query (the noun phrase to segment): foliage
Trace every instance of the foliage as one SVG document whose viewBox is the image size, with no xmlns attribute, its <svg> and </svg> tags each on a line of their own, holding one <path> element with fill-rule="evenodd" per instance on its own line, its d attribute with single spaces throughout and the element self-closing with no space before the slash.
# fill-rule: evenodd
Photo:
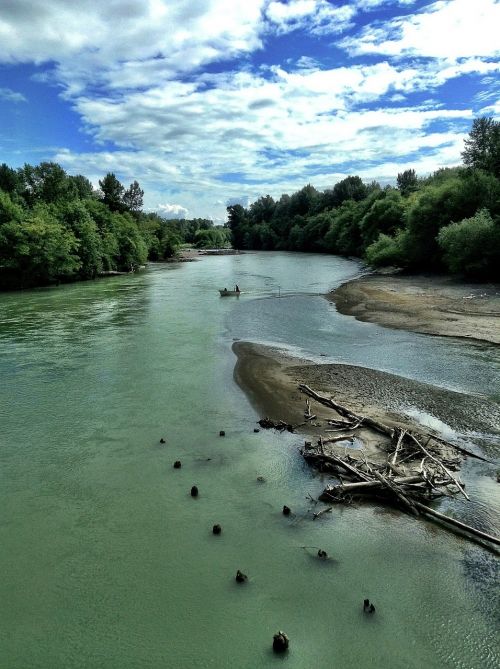
<svg viewBox="0 0 500 669">
<path fill-rule="evenodd" d="M 487 209 L 482 209 L 472 217 L 449 225 L 441 229 L 438 236 L 438 242 L 444 253 L 444 261 L 451 272 L 456 273 L 462 272 L 469 277 L 477 279 L 498 279 L 500 275 L 500 221 L 494 221 Z"/>
<path fill-rule="evenodd" d="M 230 232 L 228 228 L 217 226 L 219 227 L 212 227 L 208 229 L 199 229 L 195 234 L 195 246 L 198 248 L 226 248 L 230 247 Z"/>
<path fill-rule="evenodd" d="M 476 169 L 480 169 L 493 175 L 500 179 L 500 123 L 489 117 L 481 117 L 473 121 L 473 125 L 468 137 L 465 141 L 465 148 L 462 154 L 463 161 L 466 166 Z"/>
<path fill-rule="evenodd" d="M 382 233 L 379 235 L 378 239 L 367 247 L 365 253 L 365 259 L 368 264 L 376 267 L 390 265 L 401 265 L 403 258 L 401 248 L 401 241 L 404 234 L 401 230 L 396 235 L 392 237 Z"/>
<path fill-rule="evenodd" d="M 114 173 L 107 173 L 105 177 L 99 181 L 101 200 L 111 211 L 122 211 L 124 208 L 123 201 L 124 187 L 116 177 Z"/>
<path fill-rule="evenodd" d="M 414 169 L 409 169 L 397 174 L 397 187 L 403 197 L 407 197 L 412 193 L 418 190 L 419 185 L 418 180 L 416 173 Z"/>
<path fill-rule="evenodd" d="M 492 276 L 492 258 L 498 258 L 499 244 L 497 229 L 500 219 L 500 183 L 498 171 L 499 141 L 499 123 L 490 119 L 479 119 L 474 122 L 469 138 L 465 141 L 464 166 L 440 169 L 421 179 L 412 168 L 399 173 L 396 180 L 397 188 L 380 186 L 377 182 L 364 183 L 358 175 L 350 175 L 322 193 L 309 184 L 292 195 L 283 194 L 277 202 L 269 195 L 258 199 L 247 209 L 239 205 L 228 206 L 228 220 L 233 246 L 243 248 L 325 252 L 362 257 L 371 265 L 395 264 L 412 269 L 462 271 L 471 276 Z M 483 209 L 488 209 L 491 220 L 486 224 L 483 213 L 476 221 L 476 213 Z M 479 249 L 486 238 L 490 246 L 480 259 Z M 460 254 L 452 241 L 460 238 L 462 245 Z M 451 226 L 453 221 L 463 221 Z"/>
<path fill-rule="evenodd" d="M 26 164 L 15 171 L 4 164 L 0 166 L 0 286 L 14 288 L 24 286 L 48 284 L 63 281 L 94 278 L 104 271 L 115 270 L 130 270 L 145 262 L 151 249 L 157 249 L 160 243 L 154 232 L 162 226 L 157 224 L 153 231 L 141 222 L 148 217 L 141 212 L 143 191 L 135 180 L 126 192 L 114 174 L 108 174 L 101 182 L 101 201 L 88 178 L 81 175 L 69 176 L 57 163 L 43 162 L 35 166 Z M 169 253 L 183 241 L 176 237 L 168 250 L 164 244 L 164 252 Z"/>
<path fill-rule="evenodd" d="M 135 180 L 124 193 L 123 196 L 123 204 L 129 211 L 137 213 L 142 209 L 144 192 L 140 187 L 138 182 Z"/>
<path fill-rule="evenodd" d="M 402 194 L 392 188 L 381 192 L 373 202 L 363 217 L 360 222 L 360 230 L 364 248 L 368 247 L 377 238 L 380 233 L 391 235 L 404 224 L 405 204 Z"/>
<path fill-rule="evenodd" d="M 71 231 L 55 221 L 45 205 L 39 205 L 32 210 L 21 224 L 14 221 L 6 223 L 0 227 L 0 264 L 19 276 L 21 285 L 36 283 L 47 283 L 73 275 L 79 270 L 81 263 L 77 255 L 78 243 Z"/>
</svg>

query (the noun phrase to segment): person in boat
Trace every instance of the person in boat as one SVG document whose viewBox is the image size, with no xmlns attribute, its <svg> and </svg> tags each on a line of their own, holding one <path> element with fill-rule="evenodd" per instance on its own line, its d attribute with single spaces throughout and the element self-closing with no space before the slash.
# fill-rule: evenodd
<svg viewBox="0 0 500 669">
<path fill-rule="evenodd" d="M 235 288 L 235 292 L 239 293 L 240 291 L 239 287 L 236 283 Z"/>
<path fill-rule="evenodd" d="M 228 292 L 227 288 L 224 288 L 223 292 L 226 293 Z"/>
</svg>

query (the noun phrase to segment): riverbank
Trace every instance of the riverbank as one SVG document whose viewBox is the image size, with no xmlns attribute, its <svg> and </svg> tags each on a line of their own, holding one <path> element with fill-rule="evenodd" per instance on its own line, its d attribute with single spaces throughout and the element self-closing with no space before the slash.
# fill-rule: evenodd
<svg viewBox="0 0 500 669">
<path fill-rule="evenodd" d="M 204 256 L 240 255 L 240 251 L 236 249 L 199 249 L 190 247 L 188 248 L 182 248 L 178 256 L 171 259 L 172 262 L 189 262 L 197 260 Z"/>
<path fill-rule="evenodd" d="M 369 275 L 346 283 L 327 295 L 333 301 L 341 314 L 354 316 L 357 320 L 377 323 L 386 327 L 409 330 L 420 333 L 464 338 L 500 344 L 500 285 L 461 283 L 449 277 L 433 276 Z"/>
<path fill-rule="evenodd" d="M 419 423 L 448 438 L 468 432 L 491 433 L 500 438 L 500 405 L 489 400 L 451 391 L 376 370 L 346 364 L 314 364 L 309 361 L 289 356 L 282 350 L 247 342 L 237 342 L 232 346 L 237 358 L 234 377 L 260 415 L 298 425 L 304 421 L 305 396 L 298 390 L 299 383 L 304 383 L 318 392 L 327 394 L 356 413 L 369 416 L 391 427 L 397 426 L 407 428 Z M 312 437 L 326 436 L 327 420 L 332 417 L 332 410 L 315 404 L 313 409 L 318 418 L 298 430 Z M 361 445 L 373 456 L 382 437 L 367 430 L 360 432 Z M 496 447 L 488 448 L 488 443 L 478 439 L 487 457 L 494 454 Z"/>
</svg>

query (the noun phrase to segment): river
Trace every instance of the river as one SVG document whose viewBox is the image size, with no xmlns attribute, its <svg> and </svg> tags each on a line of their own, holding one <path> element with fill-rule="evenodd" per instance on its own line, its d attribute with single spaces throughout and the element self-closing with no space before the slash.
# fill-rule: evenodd
<svg viewBox="0 0 500 669">
<path fill-rule="evenodd" d="M 0 669 L 267 668 L 281 661 L 271 651 L 273 633 L 285 629 L 292 642 L 284 661 L 288 668 L 485 668 L 499 667 L 497 556 L 427 523 L 376 507 L 342 507 L 313 524 L 306 495 L 317 495 L 323 482 L 301 461 L 298 436 L 253 431 L 258 417 L 233 379 L 232 341 L 239 339 L 277 345 L 313 360 L 343 362 L 369 366 L 467 393 L 499 396 L 500 354 L 497 347 L 386 329 L 338 314 L 322 294 L 363 271 L 359 263 L 334 257 L 281 253 L 250 253 L 237 256 L 208 257 L 199 262 L 152 266 L 137 275 L 0 295 L 0 602 Z M 219 298 L 217 289 L 237 282 L 244 292 L 239 298 Z M 485 478 L 477 489 L 484 499 L 498 494 L 495 481 Z M 366 596 L 376 604 L 376 615 L 365 617 L 361 604 Z M 315 556 L 318 546 L 334 558 L 322 563 Z M 238 568 L 250 578 L 241 586 L 233 581 Z M 292 519 L 282 517 L 283 503 L 294 509 Z M 220 537 L 211 535 L 214 522 L 224 527 Z M 195 483 L 201 492 L 196 500 L 188 494 Z M 183 468 L 171 467 L 178 458 Z"/>
</svg>

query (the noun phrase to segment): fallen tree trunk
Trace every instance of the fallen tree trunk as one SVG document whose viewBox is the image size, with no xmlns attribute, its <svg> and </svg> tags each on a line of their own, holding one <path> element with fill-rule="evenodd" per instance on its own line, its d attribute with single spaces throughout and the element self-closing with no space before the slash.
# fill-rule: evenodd
<svg viewBox="0 0 500 669">
<path fill-rule="evenodd" d="M 463 530 L 475 536 L 479 537 L 500 546 L 500 537 L 493 536 L 469 526 L 464 523 L 446 515 L 436 511 L 433 509 L 419 502 L 415 501 L 415 505 L 424 513 L 435 517 L 442 521 L 458 527 Z"/>
<path fill-rule="evenodd" d="M 322 454 L 317 456 L 317 457 L 326 462 L 331 462 L 329 463 L 335 464 L 344 468 L 348 471 L 354 474 L 356 477 L 366 481 L 370 481 L 370 477 L 366 474 L 360 470 L 346 462 L 340 458 L 332 454 L 328 455 Z M 314 460 L 314 455 L 308 453 L 307 457 Z"/>
<path fill-rule="evenodd" d="M 464 448 L 435 435 L 432 435 L 432 439 L 444 445 L 449 446 L 461 453 L 467 456 L 469 456 L 491 464 L 492 461 L 467 449 Z"/>
<path fill-rule="evenodd" d="M 395 451 L 391 460 L 391 465 L 395 465 L 396 463 L 397 456 L 403 441 L 406 431 L 404 429 L 400 431 Z"/>
<path fill-rule="evenodd" d="M 382 483 L 378 480 L 370 480 L 358 482 L 341 484 L 325 488 L 322 494 L 327 494 L 330 492 L 337 491 L 341 492 L 344 491 L 349 493 L 358 490 L 368 490 L 373 488 L 382 487 Z M 399 485 L 423 482 L 423 477 L 419 475 L 399 478 L 394 479 L 394 482 Z"/>
<path fill-rule="evenodd" d="M 299 384 L 299 389 L 320 403 L 333 409 L 342 416 L 348 419 L 354 423 L 358 423 L 358 426 L 366 425 L 392 438 L 394 433 L 393 429 L 367 416 L 358 416 L 345 407 L 336 402 L 330 398 L 317 393 L 308 386 L 304 384 Z"/>
<path fill-rule="evenodd" d="M 412 501 L 406 497 L 402 491 L 398 489 L 398 487 L 395 483 L 384 477 L 378 472 L 374 470 L 373 474 L 382 484 L 385 487 L 394 493 L 402 503 L 412 514 L 417 516 L 419 515 L 418 511 Z"/>
</svg>

